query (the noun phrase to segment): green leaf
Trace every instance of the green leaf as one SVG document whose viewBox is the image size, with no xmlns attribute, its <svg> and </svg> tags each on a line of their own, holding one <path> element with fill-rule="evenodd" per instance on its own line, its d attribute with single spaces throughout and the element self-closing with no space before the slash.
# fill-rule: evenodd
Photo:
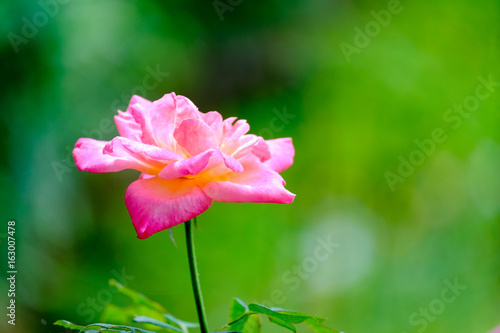
<svg viewBox="0 0 500 333">
<path fill-rule="evenodd" d="M 178 332 L 185 333 L 189 333 L 187 328 L 197 327 L 198 324 L 181 320 L 168 313 L 160 304 L 153 301 L 141 294 L 128 287 L 122 285 L 115 280 L 110 280 L 110 285 L 131 300 L 133 304 L 126 307 L 118 307 L 115 305 L 107 305 L 101 317 L 103 322 L 121 322 L 125 323 L 132 322 L 136 316 L 144 316 L 155 320 L 160 323 L 164 321 Z"/>
<path fill-rule="evenodd" d="M 239 317 L 241 316 L 249 310 L 247 305 L 244 302 L 237 298 L 233 298 L 231 302 L 230 308 L 229 319 L 230 322 L 235 320 Z"/>
<path fill-rule="evenodd" d="M 229 319 L 231 321 L 217 331 L 233 331 L 247 333 L 260 333 L 261 325 L 258 315 L 265 315 L 273 323 L 283 327 L 295 333 L 297 332 L 294 324 L 306 323 L 315 333 L 342 333 L 327 327 L 322 324 L 326 319 L 323 318 L 295 311 L 291 311 L 278 308 L 270 308 L 260 304 L 252 303 L 247 306 L 244 302 L 234 297 L 231 303 Z"/>
<path fill-rule="evenodd" d="M 142 294 L 128 287 L 123 285 L 114 279 L 109 279 L 109 285 L 114 288 L 119 292 L 124 295 L 130 298 L 134 304 L 139 304 L 144 305 L 152 309 L 158 311 L 161 315 L 168 312 L 158 303 L 151 300 Z"/>
<path fill-rule="evenodd" d="M 106 324 L 100 323 L 96 323 L 98 324 L 92 324 L 86 327 L 84 330 L 96 326 L 98 327 L 101 332 L 104 327 L 106 330 L 115 331 L 117 330 L 121 332 L 123 328 L 124 329 L 131 332 L 153 333 L 155 333 L 155 332 L 147 330 L 140 328 L 122 325 Z"/>
<path fill-rule="evenodd" d="M 254 314 L 246 313 L 236 320 L 222 328 L 232 331 L 246 333 L 259 333 L 261 330 L 261 323 L 258 315 Z"/>
<path fill-rule="evenodd" d="M 268 316 L 269 320 L 274 323 L 279 325 L 289 330 L 290 330 L 295 333 L 296 331 L 295 327 L 293 325 L 286 322 L 282 320 L 272 316 Z"/>
<path fill-rule="evenodd" d="M 179 333 L 183 333 L 183 331 L 182 330 L 178 328 L 158 320 L 145 316 L 137 316 L 132 320 L 135 322 L 150 324 L 158 326 L 166 329 L 170 331 Z"/>
<path fill-rule="evenodd" d="M 315 316 L 293 311 L 288 311 L 280 309 L 272 309 L 262 305 L 253 303 L 249 305 L 249 310 L 256 313 L 263 314 L 274 317 L 283 321 L 289 324 L 297 324 L 301 323 L 310 318 L 316 320 L 320 322 L 324 321 L 326 319 Z"/>
<path fill-rule="evenodd" d="M 244 326 L 242 327 L 241 332 L 246 333 L 260 333 L 261 331 L 261 322 L 257 314 L 251 314 L 253 315 L 249 315 L 247 320 Z"/>
<path fill-rule="evenodd" d="M 112 303 L 106 304 L 100 319 L 101 322 L 114 323 L 119 323 L 121 325 L 111 324 L 93 324 L 86 326 L 75 325 L 68 321 L 60 320 L 54 324 L 83 332 L 91 330 L 121 332 L 125 330 L 128 332 L 153 332 L 147 329 L 153 329 L 161 327 L 160 331 L 174 333 L 189 333 L 187 328 L 197 327 L 198 324 L 181 320 L 168 313 L 160 304 L 151 300 L 145 296 L 122 284 L 115 280 L 111 279 L 108 284 L 118 292 L 131 300 L 132 304 L 125 306 L 118 306 Z M 134 322 L 139 322 L 144 324 L 145 329 L 122 325 L 121 324 L 128 324 Z"/>
<path fill-rule="evenodd" d="M 198 323 L 188 322 L 177 318 L 170 314 L 165 314 L 163 315 L 167 320 L 167 321 L 175 324 L 181 328 L 184 333 L 189 333 L 188 330 L 190 328 L 200 327 Z"/>
<path fill-rule="evenodd" d="M 313 332 L 318 333 L 330 333 L 334 332 L 337 333 L 343 333 L 340 331 L 329 328 L 325 326 L 320 322 L 316 321 L 318 320 L 311 319 L 309 319 L 305 321 L 305 323 Z"/>
<path fill-rule="evenodd" d="M 129 332 L 151 333 L 155 333 L 155 332 L 134 327 L 122 325 L 106 324 L 100 323 L 96 323 L 88 325 L 84 327 L 84 326 L 77 325 L 65 320 L 58 320 L 53 324 L 74 330 L 79 330 L 79 332 L 85 332 L 92 329 L 100 332 L 104 331 L 117 332 L 122 332 L 125 330 Z"/>
<path fill-rule="evenodd" d="M 84 329 L 84 326 L 77 325 L 65 320 L 56 320 L 58 321 L 54 322 L 54 325 L 62 326 L 63 327 L 74 330 L 80 330 Z"/>
<path fill-rule="evenodd" d="M 111 303 L 105 305 L 103 312 L 100 317 L 100 322 L 112 323 L 129 324 L 133 322 L 133 318 L 137 316 L 144 316 L 152 318 L 157 320 L 164 321 L 164 314 L 161 314 L 156 310 L 151 309 L 151 308 L 141 304 L 132 304 L 128 306 L 122 307 L 116 305 Z M 168 320 L 167 319 L 167 323 L 172 324 L 176 326 L 175 324 Z"/>
<path fill-rule="evenodd" d="M 100 322 L 113 323 L 124 323 L 122 324 L 130 323 L 132 318 L 139 313 L 135 313 L 135 305 L 133 308 L 127 307 L 120 307 L 116 305 L 111 303 L 107 303 L 104 307 L 104 309 L 99 319 Z"/>
<path fill-rule="evenodd" d="M 236 320 L 228 324 L 224 327 L 221 329 L 226 329 L 230 331 L 242 332 L 245 325 L 249 317 L 249 315 L 245 314 Z"/>
<path fill-rule="evenodd" d="M 219 331 L 230 331 L 248 333 L 260 333 L 261 325 L 259 317 L 255 314 L 250 313 L 247 305 L 241 300 L 237 298 L 231 300 L 229 319 L 229 324 L 226 325 L 219 329 Z"/>
</svg>

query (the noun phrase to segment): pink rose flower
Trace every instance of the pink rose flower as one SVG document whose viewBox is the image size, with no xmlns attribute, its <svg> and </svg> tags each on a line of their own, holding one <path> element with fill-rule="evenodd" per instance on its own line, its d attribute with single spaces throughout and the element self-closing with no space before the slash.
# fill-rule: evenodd
<svg viewBox="0 0 500 333">
<path fill-rule="evenodd" d="M 489 332 L 492 333 L 500 333 L 500 326 L 497 327 L 491 331 Z"/>
<path fill-rule="evenodd" d="M 134 169 L 141 172 L 139 179 L 130 184 L 125 193 L 125 202 L 139 239 L 145 239 L 155 233 L 192 219 L 209 208 L 214 201 L 225 202 L 252 202 L 291 203 L 296 196 L 284 188 L 285 182 L 278 173 L 293 165 L 294 149 L 291 138 L 265 140 L 261 137 L 247 133 L 250 127 L 245 120 L 237 120 L 233 117 L 224 120 L 218 112 L 201 113 L 188 98 L 171 93 L 156 101 L 152 102 L 138 96 L 132 97 L 126 112 L 118 111 L 115 122 L 120 135 L 108 142 L 85 138 L 78 140 L 72 153 L 78 169 L 91 172 L 115 172 L 127 169 Z"/>
</svg>

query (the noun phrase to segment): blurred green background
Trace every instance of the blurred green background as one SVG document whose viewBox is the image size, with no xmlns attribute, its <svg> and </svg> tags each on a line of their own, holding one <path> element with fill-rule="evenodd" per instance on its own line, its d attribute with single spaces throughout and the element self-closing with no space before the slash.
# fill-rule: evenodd
<svg viewBox="0 0 500 333">
<path fill-rule="evenodd" d="M 0 3 L 1 38 L 1 128 L 2 278 L 6 271 L 6 235 L 8 219 L 17 221 L 17 320 L 14 328 L 6 324 L 7 282 L 1 278 L 2 332 L 65 332 L 49 324 L 60 318 L 83 324 L 98 321 L 108 280 L 125 271 L 127 284 L 162 304 L 177 317 L 196 322 L 182 226 L 173 229 L 179 248 L 171 244 L 167 231 L 145 240 L 137 239 L 123 200 L 126 187 L 139 176 L 134 170 L 104 175 L 78 172 L 69 151 L 80 136 L 110 140 L 118 134 L 111 121 L 118 108 L 124 109 L 133 93 L 154 100 L 171 91 L 187 96 L 204 112 L 212 110 L 249 120 L 253 133 L 269 138 L 292 136 L 296 149 L 295 165 L 283 173 L 288 189 L 298 195 L 291 205 L 216 203 L 198 218 L 202 232 L 196 232 L 198 261 L 211 330 L 226 323 L 230 299 L 236 296 L 248 302 L 262 302 L 327 317 L 327 325 L 348 332 L 486 332 L 500 322 L 500 173 L 500 85 L 481 86 L 481 80 L 500 82 L 500 3 L 496 1 L 355 1 L 178 1 L 79 1 L 43 2 L 20 0 Z M 323 261 L 314 256 L 320 239 L 333 241 L 337 246 Z M 449 283 L 465 286 L 451 302 L 442 302 Z M 441 142 L 429 143 L 436 128 L 444 133 Z M 285 332 L 264 322 L 266 332 Z M 470 112 L 452 108 L 465 102 Z M 415 141 L 428 143 L 426 154 Z M 404 166 L 411 157 L 419 165 Z M 295 272 L 297 266 L 308 270 L 307 274 Z M 431 307 L 427 318 L 421 311 Z M 477 90 L 486 98 L 476 99 Z M 89 298 L 98 300 L 92 307 Z"/>
</svg>

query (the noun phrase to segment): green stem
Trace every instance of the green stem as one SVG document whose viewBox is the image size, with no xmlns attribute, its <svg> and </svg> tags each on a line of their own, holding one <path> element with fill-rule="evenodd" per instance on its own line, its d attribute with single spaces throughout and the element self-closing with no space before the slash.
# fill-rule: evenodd
<svg viewBox="0 0 500 333">
<path fill-rule="evenodd" d="M 206 317 L 200 285 L 195 253 L 194 244 L 194 229 L 192 228 L 191 221 L 187 221 L 185 224 L 186 238 L 188 258 L 193 291 L 199 320 L 201 333 L 208 333 L 208 329 Z M 194 220 L 196 224 L 196 217 Z"/>
</svg>

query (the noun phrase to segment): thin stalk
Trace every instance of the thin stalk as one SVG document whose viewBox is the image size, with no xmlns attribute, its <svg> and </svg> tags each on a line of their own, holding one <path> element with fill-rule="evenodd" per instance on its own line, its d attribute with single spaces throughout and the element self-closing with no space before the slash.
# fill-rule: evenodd
<svg viewBox="0 0 500 333">
<path fill-rule="evenodd" d="M 194 228 L 192 228 L 191 220 L 184 223 L 185 225 L 186 238 L 188 258 L 190 268 L 190 272 L 192 285 L 197 311 L 200 327 L 201 333 L 208 333 L 208 329 L 206 317 L 201 290 L 199 279 L 199 275 L 197 267 L 195 251 L 194 244 Z M 196 217 L 193 222 L 196 223 Z"/>
</svg>

